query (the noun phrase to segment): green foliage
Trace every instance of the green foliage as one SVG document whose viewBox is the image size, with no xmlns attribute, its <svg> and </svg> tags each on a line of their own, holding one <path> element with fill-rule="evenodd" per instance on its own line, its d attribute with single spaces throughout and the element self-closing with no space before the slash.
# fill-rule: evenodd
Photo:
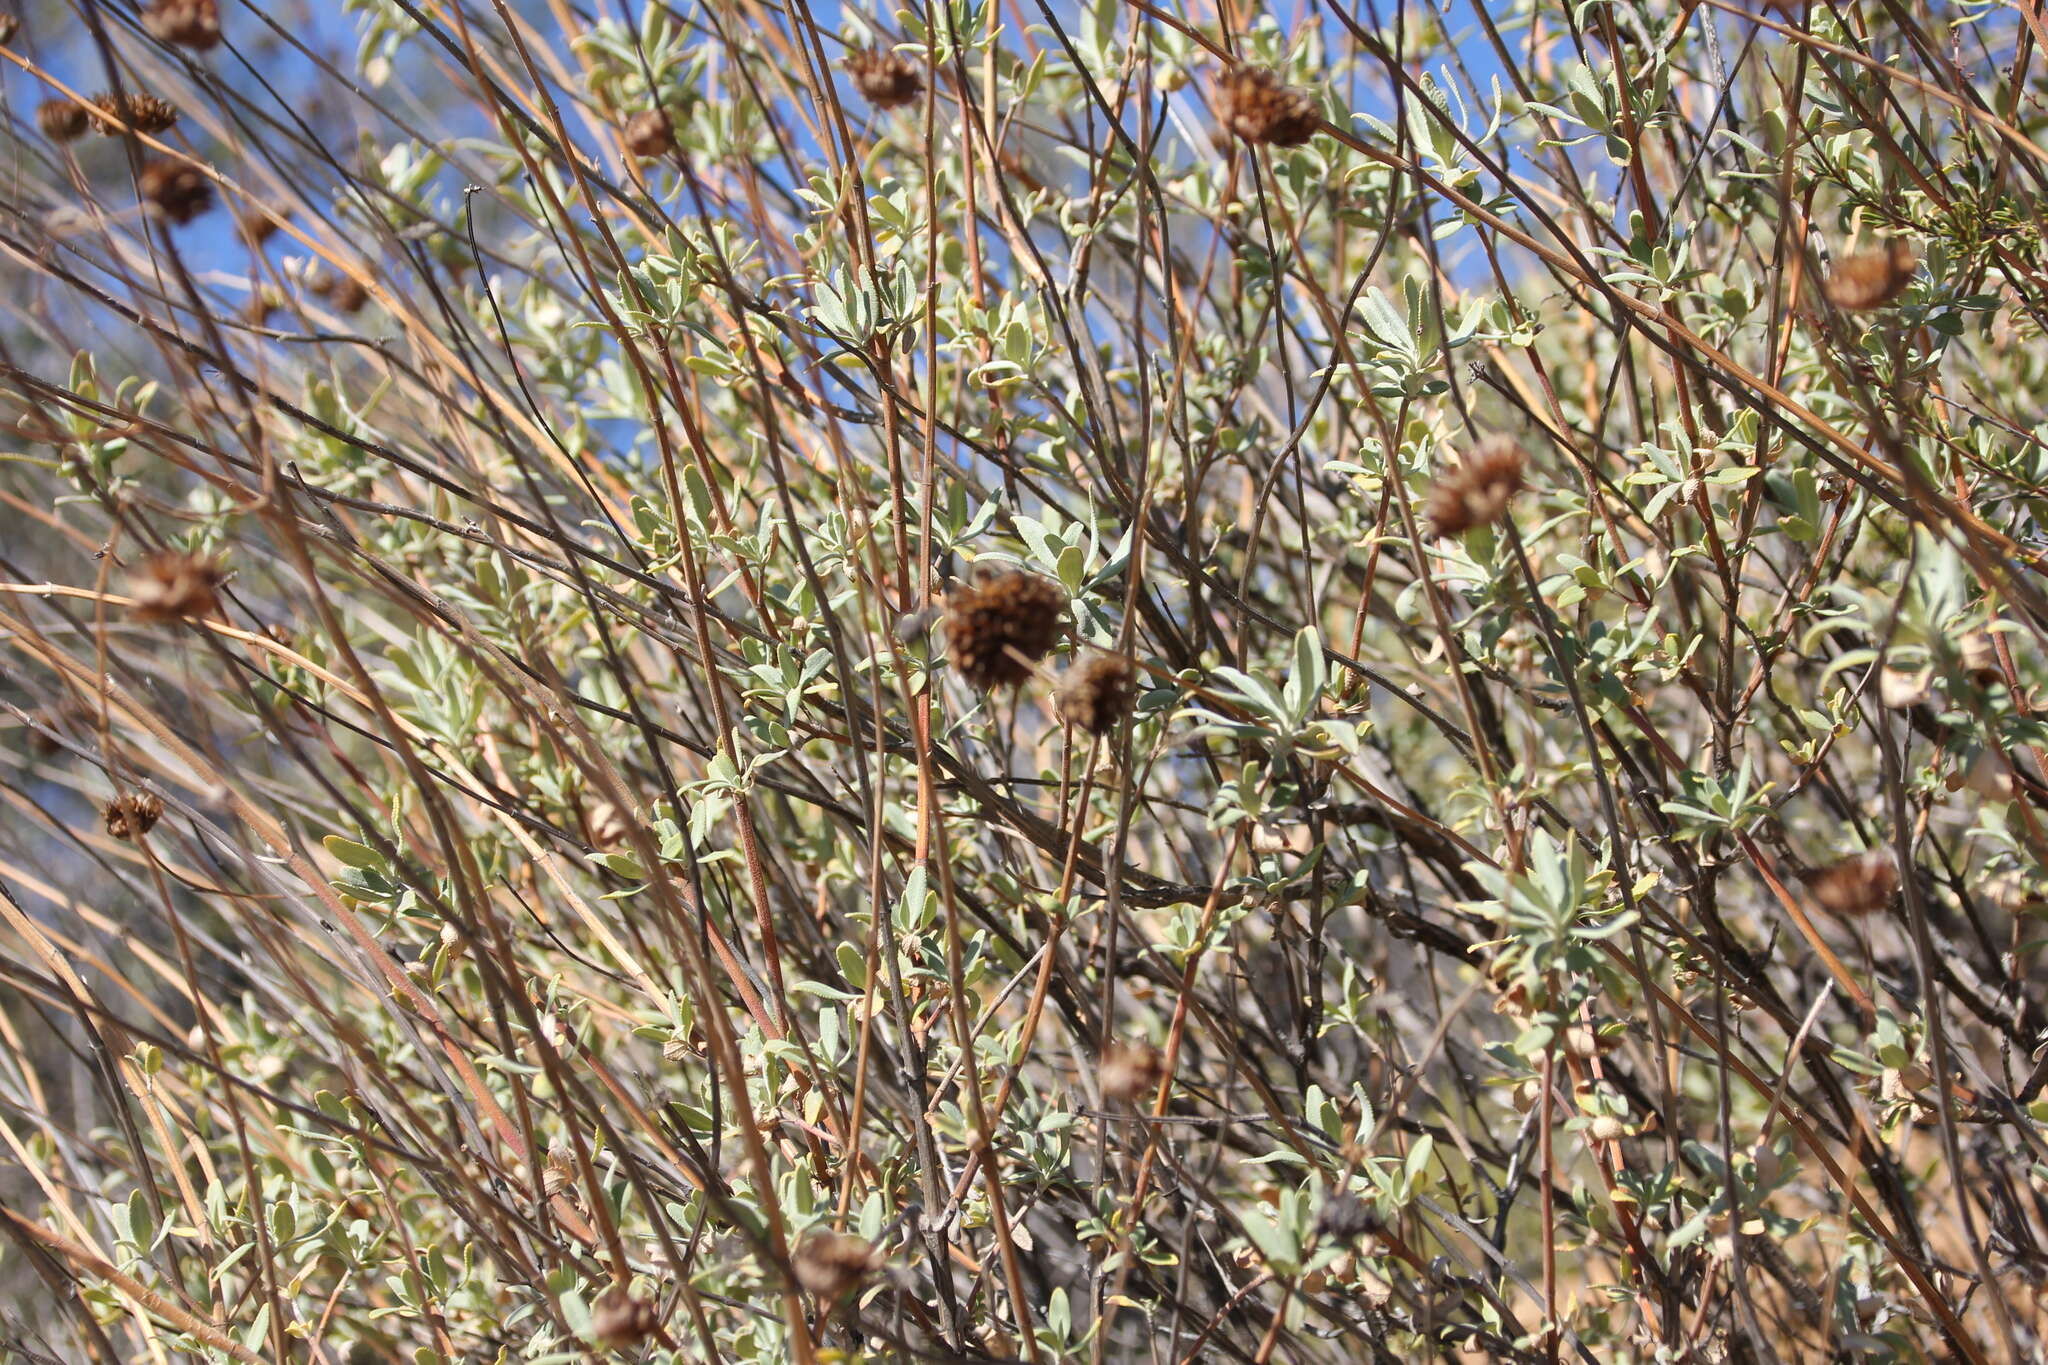
<svg viewBox="0 0 2048 1365">
<path fill-rule="evenodd" d="M 219 46 L 177 44 L 207 0 L 116 8 L 36 0 L 7 36 L 0 393 L 0 1143 L 0 1359 L 786 1362 L 2021 1360 L 2041 1355 L 2048 1015 L 2042 1011 L 2046 424 L 2036 30 L 2014 8 L 1600 3 L 1275 10 L 1098 0 L 1065 5 L 438 7 L 360 0 L 310 18 L 231 6 Z M 173 128 L 51 141 L 38 104 L 117 86 L 176 106 Z M 971 631 L 1054 643 L 986 692 L 954 660 Z M 976 623 L 955 593 L 1021 571 L 1045 585 L 994 599 L 1061 619 Z M 183 224 L 149 163 L 201 166 L 216 206 Z"/>
</svg>

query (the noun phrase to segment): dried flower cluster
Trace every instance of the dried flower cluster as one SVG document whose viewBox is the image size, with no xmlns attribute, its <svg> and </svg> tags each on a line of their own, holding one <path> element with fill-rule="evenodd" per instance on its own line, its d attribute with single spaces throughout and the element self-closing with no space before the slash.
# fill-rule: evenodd
<svg viewBox="0 0 2048 1365">
<path fill-rule="evenodd" d="M 1056 710 L 1061 719 L 1082 732 L 1099 738 L 1110 734 L 1130 708 L 1135 691 L 1136 667 L 1127 656 L 1099 651 L 1088 655 L 1071 666 L 1063 677 L 1055 697 Z"/>
<path fill-rule="evenodd" d="M 210 616 L 219 612 L 217 592 L 225 576 L 218 562 L 206 556 L 168 549 L 151 553 L 140 564 L 130 586 L 133 614 L 145 621 L 169 621 Z"/>
<path fill-rule="evenodd" d="M 847 53 L 843 65 L 860 94 L 877 108 L 888 110 L 908 105 L 922 93 L 924 86 L 923 74 L 919 64 L 906 55 L 881 49 L 861 49 Z"/>
<path fill-rule="evenodd" d="M 208 51 L 220 42 L 222 34 L 217 0 L 155 0 L 138 15 L 144 30 L 164 43 L 197 51 Z"/>
<path fill-rule="evenodd" d="M 1888 907 L 1899 888 L 1898 866 L 1889 850 L 1875 849 L 1845 858 L 1814 873 L 1807 880 L 1807 887 L 1815 900 L 1828 912 L 1843 918 L 1860 918 Z"/>
<path fill-rule="evenodd" d="M 792 1265 L 798 1285 L 822 1301 L 836 1302 L 856 1292 L 882 1263 L 879 1250 L 859 1237 L 819 1228 L 806 1235 L 793 1252 Z"/>
<path fill-rule="evenodd" d="M 1918 267 L 1918 259 L 1912 247 L 1904 240 L 1894 239 L 1884 245 L 1852 252 L 1838 259 L 1826 277 L 1823 288 L 1826 298 L 1837 307 L 1849 311 L 1870 311 L 1890 303 L 1902 293 Z"/>
<path fill-rule="evenodd" d="M 1323 126 L 1321 109 L 1311 94 L 1286 84 L 1274 71 L 1261 67 L 1239 64 L 1226 71 L 1215 90 L 1218 115 L 1227 132 L 1252 143 L 1292 147 L 1307 143 Z"/>
<path fill-rule="evenodd" d="M 661 1328 L 658 1306 L 648 1299 L 633 1293 L 623 1286 L 614 1286 L 592 1306 L 591 1331 L 599 1343 L 612 1349 L 631 1349 L 653 1337 Z"/>
<path fill-rule="evenodd" d="M 956 586 L 946 601 L 945 625 L 949 653 L 953 666 L 970 686 L 984 690 L 1021 684 L 1032 676 L 1033 666 L 1053 648 L 1062 630 L 1067 602 L 1064 592 L 1055 583 L 1028 572 L 1013 570 L 978 574 L 972 581 Z"/>
<path fill-rule="evenodd" d="M 212 181 L 196 166 L 186 161 L 161 158 L 146 163 L 139 176 L 139 185 L 145 204 L 152 215 L 173 224 L 182 225 L 190 222 L 208 209 L 213 202 L 214 190 Z"/>
<path fill-rule="evenodd" d="M 106 831 L 113 838 L 128 841 L 136 840 L 149 833 L 160 820 L 164 812 L 164 804 L 161 798 L 150 792 L 135 791 L 121 794 L 108 802 L 103 811 L 103 820 Z"/>
<path fill-rule="evenodd" d="M 1512 499 L 1525 485 L 1527 455 L 1521 445 L 1511 437 L 1497 433 L 1482 440 L 1462 461 L 1440 472 L 1430 490 L 1424 511 L 1432 537 L 1456 537 L 1480 526 L 1494 524 L 1504 516 Z"/>
<path fill-rule="evenodd" d="M 37 106 L 36 116 L 38 127 L 44 136 L 54 142 L 64 143 L 74 141 L 86 133 L 90 124 L 90 110 L 72 99 L 59 98 L 44 101 Z"/>
<path fill-rule="evenodd" d="M 666 109 L 658 106 L 635 113 L 623 126 L 620 134 L 629 153 L 637 158 L 649 159 L 666 155 L 676 147 L 672 118 Z"/>
<path fill-rule="evenodd" d="M 253 246 L 260 246 L 273 237 L 279 228 L 278 216 L 253 205 L 246 205 L 236 213 L 237 228 L 242 238 Z"/>
<path fill-rule="evenodd" d="M 313 293 L 325 299 L 329 305 L 341 313 L 350 314 L 358 312 L 369 302 L 370 296 L 367 287 L 352 274 L 323 272 L 309 285 Z"/>
<path fill-rule="evenodd" d="M 107 92 L 94 97 L 91 103 L 91 118 L 94 131 L 104 136 L 121 136 L 124 125 L 140 135 L 154 135 L 170 129 L 178 120 L 178 109 L 166 100 L 148 93 L 129 92 L 121 94 Z"/>
<path fill-rule="evenodd" d="M 1156 1047 L 1142 1041 L 1113 1041 L 1104 1048 L 1098 1068 L 1097 1079 L 1106 1102 L 1124 1104 L 1149 1104 L 1166 1078 L 1165 1058 Z"/>
</svg>

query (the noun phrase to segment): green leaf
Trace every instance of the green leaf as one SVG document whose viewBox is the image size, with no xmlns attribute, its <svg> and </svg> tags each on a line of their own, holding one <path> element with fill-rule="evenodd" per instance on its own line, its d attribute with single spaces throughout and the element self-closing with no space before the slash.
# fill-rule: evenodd
<svg viewBox="0 0 2048 1365">
<path fill-rule="evenodd" d="M 323 837 L 323 845 L 338 860 L 348 866 L 366 870 L 381 870 L 385 865 L 385 859 L 373 848 L 336 835 Z"/>
</svg>

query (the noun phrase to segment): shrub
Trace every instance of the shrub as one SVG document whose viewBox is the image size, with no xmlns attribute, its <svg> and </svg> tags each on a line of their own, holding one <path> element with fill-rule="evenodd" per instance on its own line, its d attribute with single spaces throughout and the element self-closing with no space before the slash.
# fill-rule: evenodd
<svg viewBox="0 0 2048 1365">
<path fill-rule="evenodd" d="M 24 1360 L 557 1361 L 1983 1361 L 2039 1358 L 2048 1184 L 2042 973 L 2044 512 L 2041 65 L 2030 20 L 2006 8 L 1529 0 L 1503 7 L 954 3 L 897 10 L 751 5 L 35 4 L 0 25 L 7 115 L 0 362 L 0 1040 L 0 1355 Z"/>
</svg>

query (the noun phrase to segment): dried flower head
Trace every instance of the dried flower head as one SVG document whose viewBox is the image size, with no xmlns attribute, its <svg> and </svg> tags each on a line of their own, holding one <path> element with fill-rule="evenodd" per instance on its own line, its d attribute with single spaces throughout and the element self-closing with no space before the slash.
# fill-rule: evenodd
<svg viewBox="0 0 2048 1365">
<path fill-rule="evenodd" d="M 59 98 L 44 101 L 37 107 L 36 118 L 38 128 L 46 138 L 53 142 L 68 143 L 84 135 L 90 125 L 90 110 L 75 100 Z"/>
<path fill-rule="evenodd" d="M 158 822 L 165 811 L 161 798 L 152 793 L 136 791 L 122 794 L 110 800 L 104 808 L 103 818 L 106 831 L 113 839 L 136 840 L 147 834 Z"/>
<path fill-rule="evenodd" d="M 12 41 L 19 29 L 20 23 L 18 16 L 10 12 L 0 12 L 0 45 L 4 45 Z"/>
<path fill-rule="evenodd" d="M 153 135 L 167 130 L 178 120 L 178 109 L 164 99 L 145 93 L 116 94 L 109 92 L 95 96 L 91 103 L 91 119 L 94 131 L 104 136 L 119 136 L 124 124 L 139 134 Z"/>
<path fill-rule="evenodd" d="M 140 12 L 140 22 L 145 31 L 162 42 L 199 51 L 209 50 L 219 43 L 222 35 L 217 0 L 155 0 Z"/>
<path fill-rule="evenodd" d="M 225 574 L 217 562 L 202 555 L 167 549 L 151 553 L 138 568 L 129 585 L 135 614 L 144 621 L 167 621 L 212 615 L 218 610 L 218 591 Z"/>
<path fill-rule="evenodd" d="M 628 1348 L 639 1345 L 660 1330 L 659 1310 L 652 1301 L 632 1293 L 623 1286 L 613 1286 L 593 1304 L 591 1319 L 592 1334 L 604 1346 L 616 1348 Z"/>
<path fill-rule="evenodd" d="M 322 297 L 339 312 L 351 314 L 361 310 L 369 301 L 368 289 L 352 275 L 323 273 L 313 281 L 310 287 L 315 294 Z"/>
<path fill-rule="evenodd" d="M 1499 433 L 1483 439 L 1461 462 L 1441 472 L 1429 493 L 1425 511 L 1433 537 L 1455 537 L 1481 525 L 1493 524 L 1502 518 L 1511 499 L 1525 487 L 1526 453 L 1515 438 Z"/>
<path fill-rule="evenodd" d="M 914 101 L 923 91 L 924 81 L 920 66 L 907 55 L 879 49 L 858 49 L 845 56 L 843 65 L 860 94 L 878 108 L 886 110 L 901 107 Z"/>
<path fill-rule="evenodd" d="M 1134 1103 L 1152 1098 L 1166 1077 L 1165 1059 L 1158 1049 L 1143 1041 L 1134 1042 L 1112 1041 L 1103 1050 L 1097 1076 L 1105 1100 L 1114 1103 Z"/>
<path fill-rule="evenodd" d="M 1130 708 L 1135 690 L 1135 666 L 1129 658 L 1121 654 L 1093 653 L 1076 663 L 1066 671 L 1055 697 L 1056 710 L 1061 719 L 1083 732 L 1098 737 L 1109 735 Z"/>
<path fill-rule="evenodd" d="M 1881 246 L 1849 253 L 1835 262 L 1822 285 L 1827 299 L 1837 307 L 1850 311 L 1872 310 L 1892 302 L 1905 288 L 1918 266 L 1917 256 L 1909 244 L 1902 240 L 1894 239 Z"/>
<path fill-rule="evenodd" d="M 1890 850 L 1878 849 L 1850 856 L 1813 873 L 1807 878 L 1807 887 L 1817 902 L 1829 912 L 1844 918 L 1858 918 L 1883 909 L 1890 903 L 1899 886 L 1898 869 Z"/>
<path fill-rule="evenodd" d="M 213 198 L 213 184 L 198 167 L 184 161 L 163 158 L 149 161 L 142 169 L 138 183 L 150 215 L 176 225 L 187 224 L 210 208 Z"/>
<path fill-rule="evenodd" d="M 621 133 L 626 148 L 633 156 L 644 159 L 659 157 L 673 150 L 676 145 L 671 117 L 665 109 L 658 106 L 637 112 L 624 124 Z"/>
<path fill-rule="evenodd" d="M 981 689 L 1020 684 L 1031 676 L 1032 666 L 1047 654 L 1059 637 L 1066 601 L 1064 592 L 1050 581 L 1025 571 L 1011 570 L 984 574 L 954 589 L 947 599 L 945 619 L 949 654 L 954 667 L 970 685 Z"/>
<path fill-rule="evenodd" d="M 852 1235 L 822 1229 L 812 1231 L 803 1238 L 793 1255 L 793 1267 L 798 1285 L 822 1300 L 836 1301 L 856 1291 L 881 1262 L 880 1252 L 869 1243 Z"/>
<path fill-rule="evenodd" d="M 281 215 L 252 204 L 246 205 L 237 211 L 236 222 L 239 233 L 245 241 L 254 246 L 260 246 L 266 242 L 278 231 Z"/>
<path fill-rule="evenodd" d="M 1218 112 L 1223 126 L 1230 133 L 1252 143 L 1297 147 L 1309 141 L 1324 126 L 1320 108 L 1310 93 L 1285 84 L 1275 72 L 1264 68 L 1240 64 L 1225 72 L 1216 90 Z"/>
</svg>

